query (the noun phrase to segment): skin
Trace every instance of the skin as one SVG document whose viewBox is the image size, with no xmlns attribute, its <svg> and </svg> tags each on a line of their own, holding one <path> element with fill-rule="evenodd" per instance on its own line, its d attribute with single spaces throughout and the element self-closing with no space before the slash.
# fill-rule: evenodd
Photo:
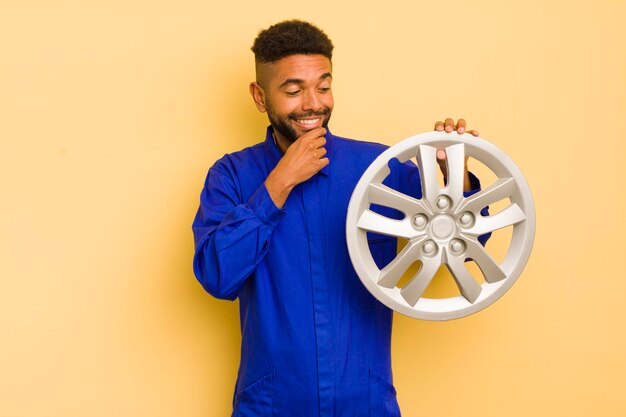
<svg viewBox="0 0 626 417">
<path fill-rule="evenodd" d="M 332 81 L 332 62 L 323 55 L 307 55 L 295 54 L 271 63 L 257 63 L 257 81 L 250 84 L 250 93 L 258 110 L 267 113 L 274 130 L 274 139 L 283 156 L 279 162 L 266 179 L 265 184 L 271 199 L 277 207 L 282 208 L 290 193 L 296 185 L 306 181 L 318 172 L 329 163 L 324 146 L 326 129 L 334 104 L 331 87 Z M 466 121 L 461 119 L 455 124 L 453 119 L 449 118 L 443 122 L 439 121 L 435 124 L 435 130 L 450 132 L 456 130 L 459 134 L 466 133 Z M 445 152 L 441 149 L 436 155 L 444 176 L 447 174 Z M 466 162 L 464 188 L 466 192 L 470 190 L 469 176 Z M 478 137 L 478 131 L 471 130 L 467 132 Z"/>
<path fill-rule="evenodd" d="M 296 132 L 297 139 L 293 140 L 274 127 L 274 137 L 283 157 L 265 181 L 266 188 L 275 205 L 281 209 L 294 186 L 310 178 L 329 163 L 324 146 L 326 142 L 324 126 L 330 117 L 334 104 L 331 87 L 332 79 L 332 66 L 329 59 L 321 55 L 291 55 L 273 63 L 257 64 L 257 82 L 250 83 L 250 93 L 259 111 L 271 113 L 276 118 Z M 305 120 L 315 122 L 311 124 L 303 124 Z M 327 112 L 325 116 L 315 115 Z"/>
<path fill-rule="evenodd" d="M 459 134 L 468 133 L 474 136 L 479 136 L 479 132 L 476 130 L 466 130 L 466 121 L 463 119 L 459 119 L 457 123 L 455 124 L 453 119 L 447 118 L 444 122 L 438 121 L 435 124 L 434 131 L 443 131 L 450 133 L 456 130 Z M 444 181 L 447 181 L 446 155 L 444 150 L 437 150 L 437 160 L 444 177 Z M 464 183 L 464 191 L 470 191 L 471 187 L 469 173 L 467 165 L 468 155 L 465 158 Z"/>
</svg>

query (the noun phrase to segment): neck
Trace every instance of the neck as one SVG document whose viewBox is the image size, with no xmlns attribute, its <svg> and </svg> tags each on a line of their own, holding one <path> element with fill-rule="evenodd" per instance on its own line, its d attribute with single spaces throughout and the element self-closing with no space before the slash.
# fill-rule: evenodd
<svg viewBox="0 0 626 417">
<path fill-rule="evenodd" d="M 273 130 L 272 134 L 274 142 L 282 155 L 284 155 L 291 144 L 288 140 L 283 137 L 275 130 Z"/>
</svg>

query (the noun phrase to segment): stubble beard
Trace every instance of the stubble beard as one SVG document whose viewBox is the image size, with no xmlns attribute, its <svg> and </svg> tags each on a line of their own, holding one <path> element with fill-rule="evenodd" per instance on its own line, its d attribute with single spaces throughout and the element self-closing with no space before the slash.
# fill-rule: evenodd
<svg viewBox="0 0 626 417">
<path fill-rule="evenodd" d="M 312 111 L 305 113 L 291 113 L 285 118 L 279 118 L 270 106 L 266 106 L 266 108 L 269 120 L 275 131 L 279 133 L 287 140 L 291 143 L 295 142 L 299 137 L 298 133 L 288 121 L 306 117 L 318 116 L 323 117 L 322 127 L 327 128 L 332 112 L 328 107 L 324 109 L 316 112 Z"/>
</svg>

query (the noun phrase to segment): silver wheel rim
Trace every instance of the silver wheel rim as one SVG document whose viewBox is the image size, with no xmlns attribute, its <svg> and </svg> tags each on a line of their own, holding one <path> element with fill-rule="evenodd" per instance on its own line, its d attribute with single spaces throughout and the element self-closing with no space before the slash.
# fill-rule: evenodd
<svg viewBox="0 0 626 417">
<path fill-rule="evenodd" d="M 347 246 L 355 271 L 370 293 L 389 308 L 411 317 L 428 320 L 448 320 L 463 317 L 481 310 L 500 298 L 516 281 L 528 261 L 534 240 L 535 224 L 534 204 L 528 184 L 517 166 L 505 153 L 484 139 L 467 134 L 431 132 L 413 136 L 389 148 L 373 161 L 355 187 L 348 208 L 346 223 Z M 417 199 L 381 184 L 390 172 L 388 162 L 395 157 L 402 163 L 414 157 L 417 161 L 421 178 L 422 198 Z M 376 265 L 369 249 L 367 231 L 408 239 L 408 243 L 389 264 L 381 270 Z M 465 155 L 481 162 L 498 177 L 494 183 L 469 197 L 463 197 L 463 184 Z M 431 299 L 421 296 L 442 264 L 447 266 L 454 278 L 461 295 L 456 297 Z M 477 240 L 478 236 L 513 225 L 509 248 L 503 261 L 498 264 Z M 436 155 L 437 149 L 445 149 L 448 163 L 448 181 L 445 189 L 438 185 Z M 391 219 L 370 210 L 370 203 L 385 206 L 404 212 L 404 220 Z M 408 267 L 416 260 L 422 261 L 421 268 L 402 289 L 395 286 Z M 482 271 L 486 282 L 479 284 L 465 267 L 465 258 L 472 258 Z M 508 198 L 510 205 L 497 213 L 487 216 L 480 215 L 481 208 Z"/>
</svg>

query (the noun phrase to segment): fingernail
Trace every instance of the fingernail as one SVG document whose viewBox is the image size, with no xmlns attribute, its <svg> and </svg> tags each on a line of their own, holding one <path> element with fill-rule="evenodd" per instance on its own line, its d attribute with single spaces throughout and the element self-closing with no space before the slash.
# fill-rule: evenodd
<svg viewBox="0 0 626 417">
<path fill-rule="evenodd" d="M 447 132 L 451 132 L 452 130 L 452 128 L 448 126 L 448 127 L 445 128 L 446 133 Z"/>
<path fill-rule="evenodd" d="M 465 132 L 465 128 L 462 127 L 458 129 L 458 133 L 463 134 Z"/>
</svg>

